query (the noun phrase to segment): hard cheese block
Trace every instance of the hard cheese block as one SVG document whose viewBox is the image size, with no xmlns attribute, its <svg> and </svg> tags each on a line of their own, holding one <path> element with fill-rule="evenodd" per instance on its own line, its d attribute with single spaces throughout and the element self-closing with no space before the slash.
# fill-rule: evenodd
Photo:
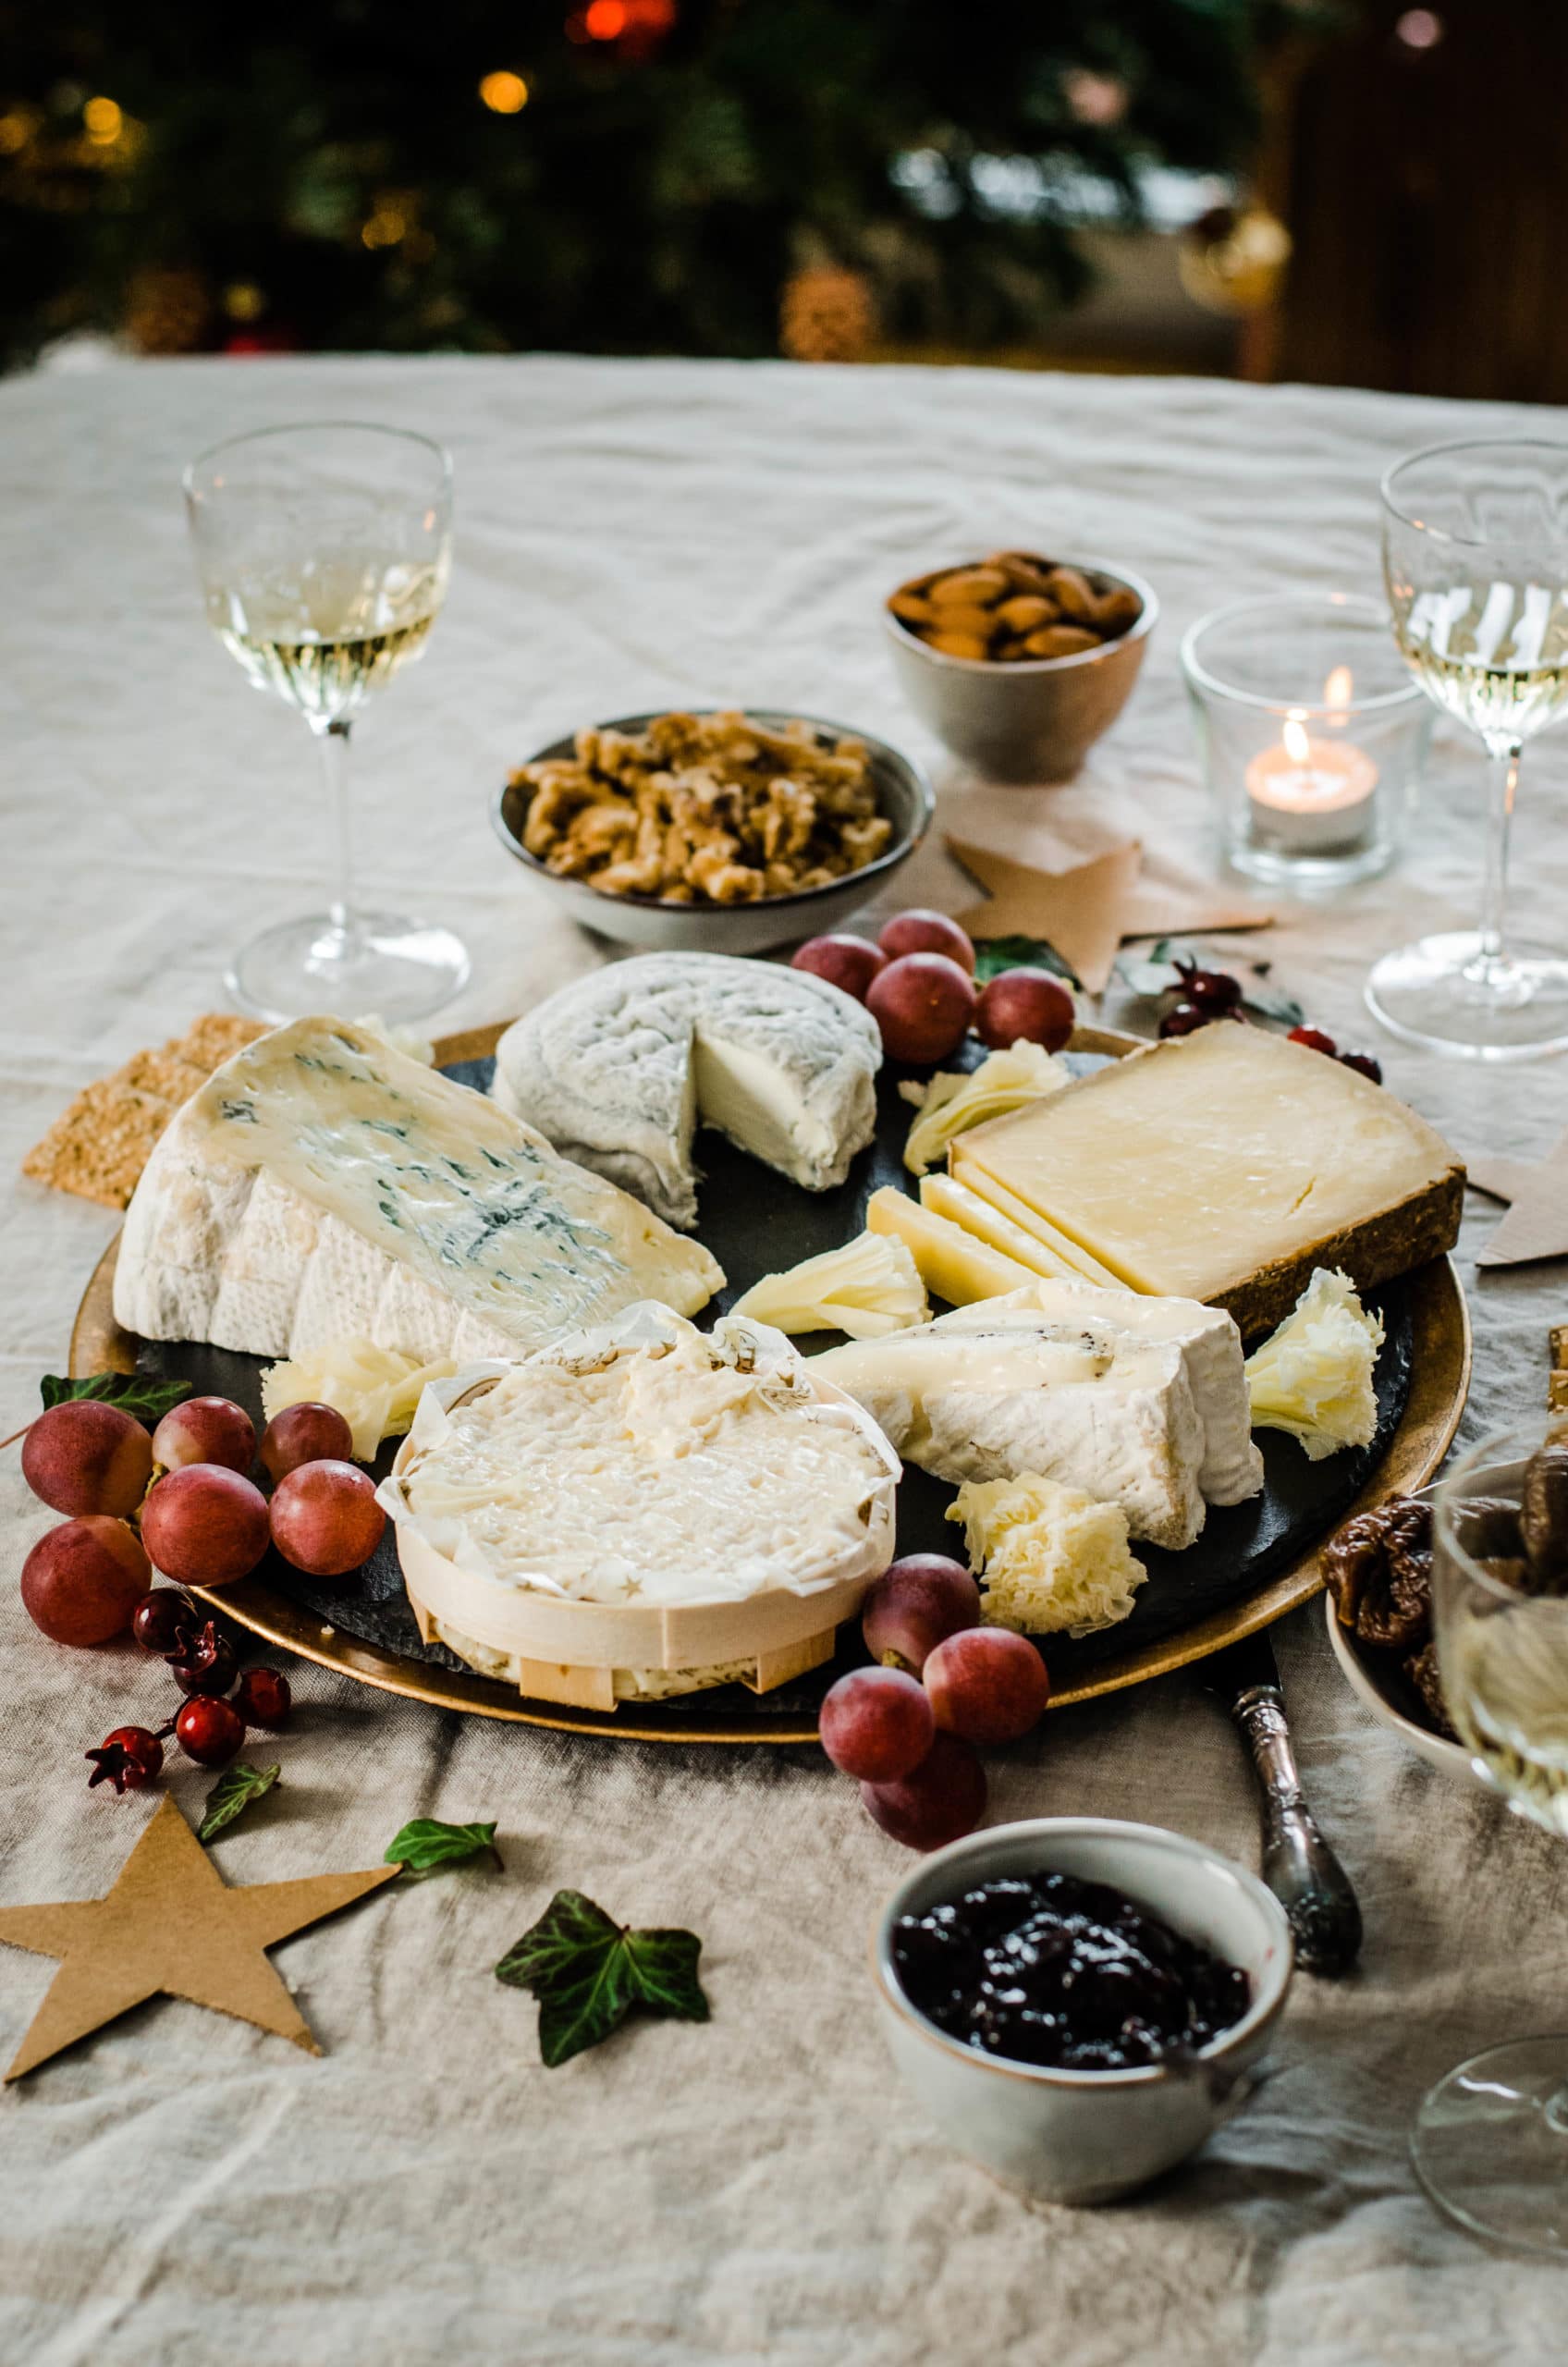
<svg viewBox="0 0 1568 2367">
<path fill-rule="evenodd" d="M 395 1050 L 370 1029 L 328 1018 L 308 1018 L 273 1032 L 228 1061 L 184 1107 L 158 1145 L 129 1208 L 115 1279 L 116 1319 L 142 1337 L 190 1339 L 271 1356 L 297 1356 L 349 1333 L 417 1358 L 517 1354 L 649 1297 L 691 1315 L 723 1283 L 717 1262 L 615 1186 L 562 1159 L 543 1138 L 491 1101 Z"/>
<path fill-rule="evenodd" d="M 1038 1280 L 1028 1287 L 965 1307 L 917 1330 L 827 1351 L 810 1366 L 859 1399 L 902 1455 L 940 1478 L 962 1482 L 1040 1475 L 1123 1507 L 1132 1534 L 1177 1550 L 1190 1544 L 1203 1527 L 1207 1502 L 1233 1502 L 1258 1490 L 1262 1464 L 1251 1441 L 1240 1335 L 1228 1316 L 1185 1301 L 1137 1302 L 1130 1293 Z"/>
<path fill-rule="evenodd" d="M 871 1196 L 865 1212 L 870 1232 L 901 1240 L 909 1249 L 927 1291 L 956 1306 L 1014 1291 L 1034 1279 L 1032 1269 L 892 1186 L 883 1186 Z"/>
<path fill-rule="evenodd" d="M 954 1174 L 978 1191 L 989 1182 L 1035 1209 L 1136 1291 L 1205 1300 L 1227 1309 L 1247 1335 L 1282 1320 L 1318 1266 L 1341 1269 L 1365 1290 L 1446 1252 L 1457 1238 L 1464 1169 L 1439 1134 L 1391 1094 L 1325 1055 L 1251 1025 L 1218 1023 L 1185 1037 L 1159 1043 L 1079 1081 L 1057 1097 L 974 1131 L 955 1147 Z"/>
</svg>

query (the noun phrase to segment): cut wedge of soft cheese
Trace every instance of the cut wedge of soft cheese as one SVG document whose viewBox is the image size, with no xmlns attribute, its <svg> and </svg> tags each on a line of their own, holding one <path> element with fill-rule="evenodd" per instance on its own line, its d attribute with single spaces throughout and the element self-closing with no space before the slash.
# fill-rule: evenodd
<svg viewBox="0 0 1568 2367">
<path fill-rule="evenodd" d="M 922 1176 L 960 1134 L 974 1126 L 1064 1088 L 1071 1081 L 1072 1072 L 1039 1045 L 1022 1039 L 1006 1049 L 992 1051 L 977 1069 L 968 1073 L 937 1073 L 921 1096 L 906 1141 L 903 1164 L 916 1176 Z"/>
<path fill-rule="evenodd" d="M 570 1156 L 632 1191 L 671 1223 L 688 1229 L 697 1220 L 694 1129 L 711 1125 L 753 1156 L 811 1191 L 838 1186 L 874 1131 L 881 1044 L 876 1024 L 860 1003 L 819 977 L 789 967 L 715 954 L 650 954 L 608 965 L 558 990 L 508 1030 L 497 1049 L 493 1095 Z"/>
<path fill-rule="evenodd" d="M 955 1307 L 1013 1291 L 1035 1279 L 1031 1270 L 890 1185 L 873 1193 L 866 1208 L 867 1227 L 875 1233 L 894 1236 L 907 1245 L 927 1290 Z"/>
<path fill-rule="evenodd" d="M 1064 1631 L 1077 1637 L 1116 1625 L 1129 1614 L 1148 1571 L 1129 1551 L 1127 1519 L 1121 1508 L 1035 1473 L 1009 1480 L 965 1483 L 944 1517 L 964 1527 L 966 1553 L 984 1587 L 981 1615 L 986 1623 L 1034 1635 Z"/>
<path fill-rule="evenodd" d="M 650 1305 L 508 1367 L 484 1367 L 428 1390 L 380 1498 L 394 1519 L 408 1589 L 425 1633 L 438 1633 L 479 1667 L 504 1666 L 525 1691 L 606 1709 L 629 1695 L 735 1678 L 764 1688 L 829 1656 L 837 1626 L 891 1558 L 898 1457 L 858 1404 L 812 1371 L 778 1331 L 730 1316 L 707 1334 Z"/>
<path fill-rule="evenodd" d="M 1102 1287 L 1128 1287 L 1120 1278 L 976 1162 L 966 1160 L 961 1147 L 956 1147 L 950 1161 L 952 1179 L 1013 1225 L 1032 1236 L 1056 1263 L 1052 1270 L 1071 1274 Z"/>
<path fill-rule="evenodd" d="M 424 1363 L 443 1355 L 514 1355 L 649 1297 L 692 1314 L 723 1284 L 722 1271 L 706 1250 L 673 1232 L 632 1197 L 560 1157 L 542 1137 L 484 1097 L 425 1069 L 363 1027 L 312 1017 L 265 1035 L 218 1069 L 178 1114 L 157 1145 L 128 1210 L 113 1287 L 116 1319 L 143 1338 L 199 1340 L 273 1357 L 297 1357 L 349 1334 Z"/>
<path fill-rule="evenodd" d="M 841 1246 L 806 1259 L 786 1271 L 766 1276 L 734 1302 L 729 1313 L 771 1325 L 787 1334 L 839 1329 L 852 1339 L 877 1337 L 930 1318 L 924 1282 L 907 1245 L 900 1239 L 867 1230 Z"/>
<path fill-rule="evenodd" d="M 1287 1315 L 1317 1266 L 1342 1269 L 1358 1289 L 1372 1286 L 1448 1250 L 1457 1236 L 1464 1169 L 1438 1134 L 1389 1092 L 1323 1054 L 1253 1025 L 1218 1024 L 1140 1050 L 1042 1102 L 965 1134 L 955 1147 L 954 1173 L 984 1192 L 986 1179 L 1010 1191 L 1138 1291 L 1191 1297 L 1225 1306 L 1249 1335 Z"/>
<path fill-rule="evenodd" d="M 1248 1404 L 1239 1333 L 1227 1317 L 1189 1301 L 1138 1301 L 1132 1294 L 1035 1279 L 1025 1289 L 956 1311 L 922 1329 L 828 1351 L 810 1363 L 860 1400 L 904 1457 L 945 1480 L 992 1480 L 1034 1472 L 1122 1507 L 1133 1534 L 1179 1550 L 1202 1529 L 1207 1502 L 1234 1502 L 1259 1490 L 1263 1467 L 1248 1433 Z"/>
<path fill-rule="evenodd" d="M 945 1173 L 929 1173 L 922 1177 L 919 1196 L 922 1208 L 969 1233 L 1029 1271 L 1052 1279 L 1083 1280 L 1083 1275 L 1038 1239 L 980 1196 Z"/>
</svg>

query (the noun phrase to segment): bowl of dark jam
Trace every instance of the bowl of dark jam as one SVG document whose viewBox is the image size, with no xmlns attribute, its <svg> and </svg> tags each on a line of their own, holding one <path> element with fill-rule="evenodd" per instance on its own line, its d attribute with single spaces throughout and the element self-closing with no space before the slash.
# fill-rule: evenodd
<svg viewBox="0 0 1568 2367">
<path fill-rule="evenodd" d="M 1274 1895 L 1252 1875 L 1199 1843 L 1157 1827 L 1096 1819 L 1040 1820 L 981 1832 L 924 1859 L 900 1884 L 877 1919 L 872 1948 L 884 2028 L 896 2062 L 932 2117 L 959 2149 L 1029 2194 L 1084 2205 L 1124 2194 L 1189 2156 L 1244 2102 L 1290 1984 L 1293 1954 L 1288 1923 Z"/>
</svg>

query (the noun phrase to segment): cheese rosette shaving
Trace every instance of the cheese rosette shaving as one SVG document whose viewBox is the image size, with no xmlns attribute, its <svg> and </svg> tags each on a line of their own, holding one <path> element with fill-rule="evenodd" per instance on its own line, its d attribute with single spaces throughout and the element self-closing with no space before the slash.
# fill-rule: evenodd
<svg viewBox="0 0 1568 2367">
<path fill-rule="evenodd" d="M 952 1141 L 964 1132 L 1065 1088 L 1073 1079 L 1065 1064 L 1034 1042 L 1020 1037 L 1008 1049 L 994 1051 L 971 1073 L 937 1073 L 925 1088 L 905 1085 L 899 1089 L 909 1098 L 919 1093 L 919 1113 L 911 1126 L 904 1148 L 904 1165 L 918 1177 L 944 1156 Z"/>
<path fill-rule="evenodd" d="M 1036 1473 L 1025 1472 L 1016 1478 L 963 1484 L 944 1517 L 964 1527 L 967 1555 L 984 1588 L 981 1616 L 986 1623 L 1034 1635 L 1061 1632 L 1078 1638 L 1121 1623 L 1133 1610 L 1136 1591 L 1147 1580 L 1146 1567 L 1130 1551 L 1127 1518 L 1121 1508 Z"/>
<path fill-rule="evenodd" d="M 1369 1445 L 1377 1433 L 1378 1413 L 1374 1380 L 1377 1358 L 1386 1334 L 1380 1318 L 1364 1308 L 1350 1278 L 1341 1271 L 1317 1268 L 1292 1312 L 1245 1363 L 1254 1427 L 1280 1429 L 1297 1439 L 1310 1461 L 1321 1460 L 1347 1447 Z"/>
<path fill-rule="evenodd" d="M 475 1366 L 426 1388 L 392 1474 L 377 1491 L 385 1510 L 464 1574 L 581 1601 L 669 1607 L 735 1601 L 775 1588 L 807 1596 L 860 1575 L 876 1575 L 890 1559 L 898 1457 L 874 1421 L 840 1390 L 815 1377 L 782 1333 L 742 1318 L 723 1318 L 707 1335 L 655 1303 L 642 1302 L 602 1328 L 570 1334 L 520 1362 Z"/>
</svg>

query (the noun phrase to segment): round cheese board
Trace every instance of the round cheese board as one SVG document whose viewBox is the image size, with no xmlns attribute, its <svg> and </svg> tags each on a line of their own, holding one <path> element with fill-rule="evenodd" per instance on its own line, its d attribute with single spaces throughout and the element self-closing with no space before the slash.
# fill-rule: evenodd
<svg viewBox="0 0 1568 2367">
<path fill-rule="evenodd" d="M 1269 1624 L 1318 1590 L 1317 1547 L 1349 1512 L 1421 1485 L 1436 1470 L 1454 1433 L 1468 1386 L 1471 1339 L 1463 1294 L 1449 1259 L 1436 1258 L 1378 1294 L 1386 1333 L 1376 1377 L 1378 1419 L 1373 1444 L 1311 1464 L 1289 1437 L 1261 1433 L 1267 1477 L 1261 1496 L 1212 1513 L 1198 1542 L 1181 1553 L 1145 1549 L 1150 1579 L 1125 1622 L 1095 1636 L 1048 1640 L 1054 1708 L 1109 1693 L 1192 1662 Z M 819 1699 L 837 1674 L 864 1657 L 854 1622 L 841 1629 L 837 1659 L 765 1694 L 735 1685 L 602 1711 L 521 1698 L 515 1687 L 476 1673 L 436 1641 L 423 1642 L 389 1531 L 369 1564 L 346 1578 L 312 1579 L 270 1552 L 252 1576 L 209 1597 L 228 1619 L 270 1642 L 367 1684 L 445 1708 L 584 1734 L 676 1743 L 815 1743 Z M 839 1188 L 807 1193 L 711 1133 L 702 1135 L 699 1237 L 722 1263 L 729 1282 L 701 1319 L 706 1325 L 761 1277 L 850 1239 L 862 1226 L 869 1195 L 889 1184 L 911 1188 L 900 1157 L 911 1114 L 891 1068 L 878 1081 L 878 1130 Z M 228 1395 L 260 1414 L 263 1359 L 202 1344 L 141 1341 L 116 1324 L 112 1306 L 116 1240 L 93 1271 L 79 1308 L 70 1346 L 70 1373 L 141 1367 L 188 1380 L 198 1392 Z M 944 1517 L 955 1490 L 908 1466 L 899 1492 L 898 1551 L 953 1551 L 956 1535 Z M 461 1083 L 484 1088 L 489 1082 L 500 1025 L 447 1036 L 436 1045 L 437 1064 Z M 1135 1049 L 1137 1038 L 1080 1028 L 1068 1050 L 1070 1064 L 1087 1070 Z M 839 1333 L 802 1339 L 805 1353 L 835 1343 Z M 376 1474 L 390 1466 L 397 1441 L 384 1445 Z"/>
</svg>

